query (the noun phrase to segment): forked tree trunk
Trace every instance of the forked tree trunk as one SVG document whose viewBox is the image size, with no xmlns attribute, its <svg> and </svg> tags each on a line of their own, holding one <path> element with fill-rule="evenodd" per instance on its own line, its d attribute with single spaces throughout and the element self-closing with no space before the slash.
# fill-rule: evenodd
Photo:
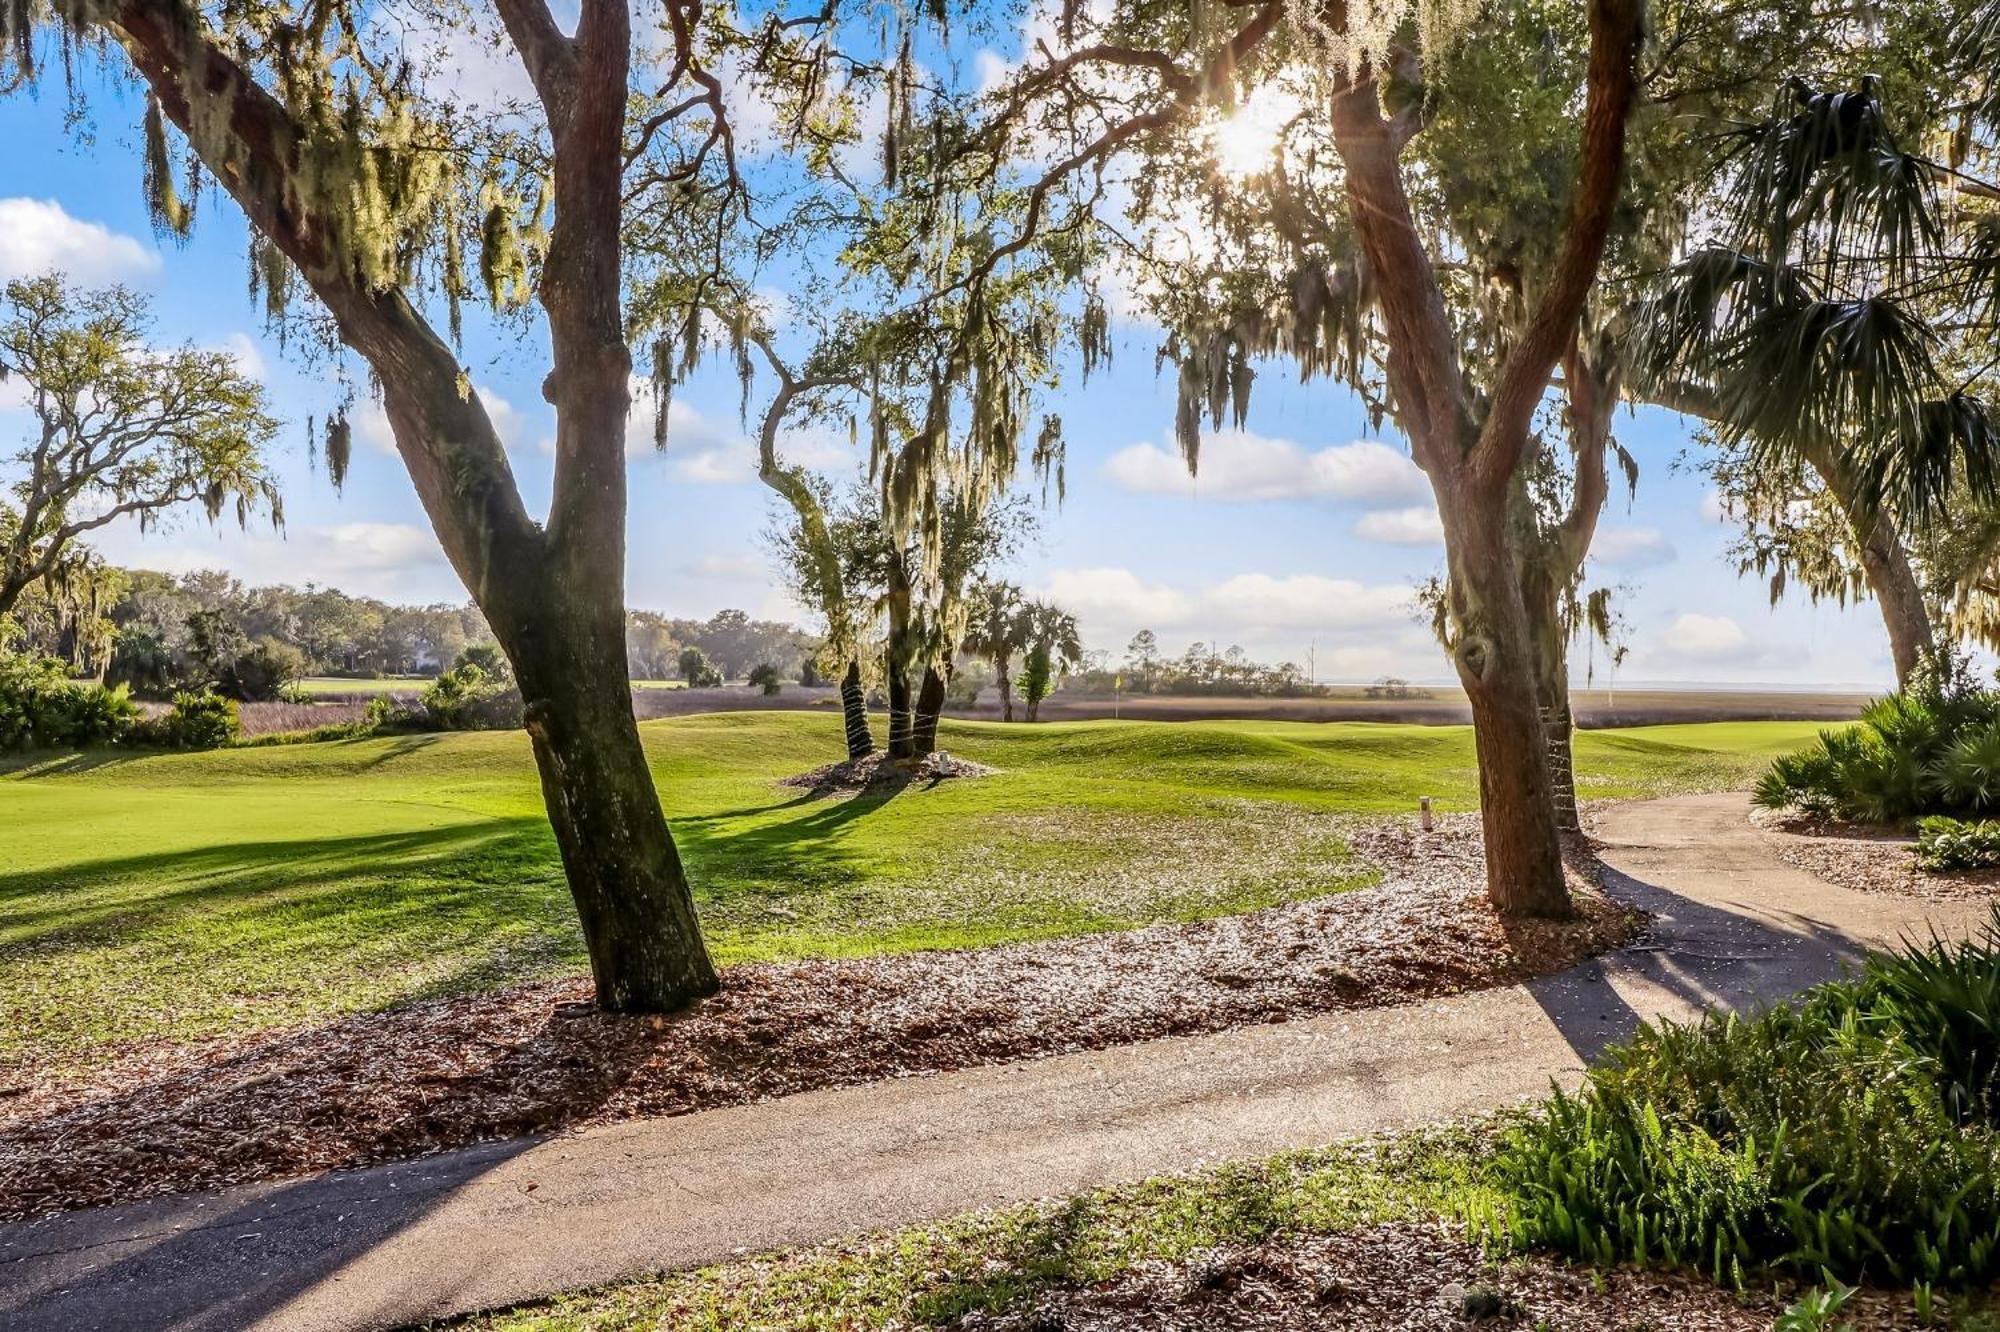
<svg viewBox="0 0 2000 1332">
<path fill-rule="evenodd" d="M 866 699 L 862 681 L 859 659 L 849 660 L 840 688 L 848 756 L 850 761 L 864 758 L 873 753 L 875 748 L 866 708 Z"/>
<path fill-rule="evenodd" d="M 335 318 L 340 337 L 377 375 L 396 445 L 449 559 L 500 639 L 520 679 L 548 810 L 588 943 L 601 1006 L 617 1010 L 667 1010 L 714 991 L 718 982 L 702 942 L 686 880 L 639 742 L 625 670 L 623 577 L 628 463 L 623 455 L 631 364 L 622 305 L 624 149 L 631 46 L 630 14 L 623 0 L 581 0 L 573 36 L 564 33 L 541 0 L 496 0 L 496 8 L 547 113 L 554 182 L 551 232 L 537 291 L 547 316 L 553 365 L 542 390 L 556 411 L 556 463 L 546 524 L 529 518 L 502 445 L 477 393 L 465 392 L 460 362 L 400 287 L 364 283 L 353 257 L 328 243 L 346 230 L 340 219 L 313 212 L 316 193 L 297 180 L 322 129 L 302 124 L 254 80 L 191 9 L 161 0 L 122 0 L 91 12 L 88 21 L 108 27 L 211 174 L 242 207 L 251 225 L 280 248 Z"/>
<path fill-rule="evenodd" d="M 934 666 L 926 666 L 915 704 L 914 737 L 913 748 L 915 757 L 922 758 L 935 752 L 937 731 L 948 688 L 947 678 Z"/>
<path fill-rule="evenodd" d="M 1350 218 L 1368 268 L 1388 350 L 1385 366 L 1395 416 L 1436 493 L 1448 558 L 1447 596 L 1455 665 L 1472 706 L 1479 766 L 1489 899 L 1506 915 L 1565 915 L 1569 911 L 1518 561 L 1510 530 L 1510 494 L 1529 455 L 1530 427 L 1559 359 L 1574 346 L 1578 321 L 1593 288 L 1622 187 L 1626 118 L 1634 99 L 1641 20 L 1640 0 L 1589 0 L 1590 51 L 1578 162 L 1561 246 L 1538 282 L 1535 305 L 1482 401 L 1475 403 L 1468 390 L 1457 334 L 1401 175 L 1401 148 L 1423 127 L 1420 102 L 1386 114 L 1372 63 L 1349 76 L 1332 100 L 1330 121 L 1345 171 Z"/>
</svg>

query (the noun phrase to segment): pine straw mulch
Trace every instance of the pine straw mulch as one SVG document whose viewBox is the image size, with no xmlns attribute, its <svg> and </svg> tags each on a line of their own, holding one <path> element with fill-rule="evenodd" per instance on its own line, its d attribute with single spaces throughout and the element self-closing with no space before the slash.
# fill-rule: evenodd
<svg viewBox="0 0 2000 1332">
<path fill-rule="evenodd" d="M 1939 901 L 2000 900 L 2000 869 L 1929 872 L 1917 866 L 1914 836 L 1902 829 L 1852 824 L 1807 816 L 1797 812 L 1753 809 L 1749 820 L 1760 830 L 1773 853 L 1786 863 L 1836 886 L 1864 892 L 1884 893 Z"/>
<path fill-rule="evenodd" d="M 1545 1329 L 1549 1332 L 1767 1332 L 1786 1303 L 1769 1293 L 1732 1294 L 1691 1275 L 1646 1270 L 1577 1268 L 1540 1255 L 1493 1261 L 1444 1227 L 1389 1223 L 1320 1237 L 1287 1237 L 1252 1247 L 1207 1253 L 1180 1263 L 1150 1262 L 1101 1287 L 1059 1289 L 1003 1314 L 970 1314 L 954 1325 L 962 1332 L 1456 1332 L 1466 1329 Z M 1838 1322 L 1859 1332 L 1914 1326 L 1908 1295 L 1863 1290 L 1842 1309 Z"/>
<path fill-rule="evenodd" d="M 582 977 L 350 1016 L 316 1028 L 142 1048 L 84 1075 L 34 1074 L 0 1098 L 0 1220 L 406 1158 L 473 1143 L 623 1119 L 679 1114 L 811 1090 L 1440 996 L 1545 975 L 1632 940 L 1645 918 L 1599 895 L 1586 868 L 1575 872 L 1580 912 L 1574 921 L 1503 925 L 1485 903 L 1477 818 L 1452 817 L 1427 836 L 1406 821 L 1356 826 L 1349 844 L 1386 873 L 1379 885 L 1233 917 L 969 952 L 938 952 L 729 968 L 719 995 L 675 1017 L 621 1017 L 594 1012 Z"/>
</svg>

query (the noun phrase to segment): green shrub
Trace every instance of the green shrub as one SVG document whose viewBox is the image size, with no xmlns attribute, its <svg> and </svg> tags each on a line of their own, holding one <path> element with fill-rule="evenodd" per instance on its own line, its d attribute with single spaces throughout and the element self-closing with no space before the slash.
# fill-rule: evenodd
<svg viewBox="0 0 2000 1332">
<path fill-rule="evenodd" d="M 1541 1113 L 1509 1131 L 1493 1168 L 1508 1205 L 1489 1224 L 1520 1243 L 1556 1248 L 1594 1263 L 1657 1262 L 1700 1269 L 1719 1282 L 1740 1283 L 1765 1268 L 1833 1278 L 1978 1287 L 2000 1276 L 2000 1136 L 1995 1129 L 1995 1032 L 2000 1029 L 2000 912 L 1981 939 L 1960 946 L 1936 942 L 1872 960 L 1860 979 L 1818 987 L 1799 1004 L 1747 1019 L 1711 1015 L 1691 1025 L 1652 1025 L 1607 1055 L 1576 1095 L 1556 1094 Z"/>
<path fill-rule="evenodd" d="M 1963 658 L 1942 651 L 1927 658 L 1902 691 L 1871 703 L 1855 728 L 1824 731 L 1814 748 L 1777 759 L 1754 787 L 1753 799 L 1768 808 L 1795 807 L 1812 814 L 1875 823 L 1894 823 L 1929 814 L 1975 815 L 2000 811 L 2000 691 L 1974 686 Z"/>
<path fill-rule="evenodd" d="M 70 679 L 67 665 L 59 659 L 24 653 L 0 653 L 0 751 L 28 748 L 77 748 L 113 744 L 128 738 L 139 719 L 139 710 L 123 684 L 108 688 Z"/>
<path fill-rule="evenodd" d="M 678 657 L 678 664 L 681 675 L 689 688 L 721 686 L 725 681 L 721 671 L 716 668 L 703 650 L 691 645 L 683 648 Z"/>
<path fill-rule="evenodd" d="M 2000 820 L 1965 821 L 1946 816 L 1930 816 L 1919 823 L 1917 859 L 1922 868 L 1934 871 L 1983 868 L 2000 866 Z"/>
<path fill-rule="evenodd" d="M 747 684 L 759 687 L 766 696 L 775 696 L 781 692 L 783 682 L 778 668 L 774 663 L 764 662 L 758 664 L 748 673 Z"/>
<path fill-rule="evenodd" d="M 176 694 L 172 708 L 144 728 L 143 739 L 166 748 L 190 750 L 207 750 L 226 746 L 241 738 L 241 728 L 237 701 L 215 693 L 184 691 Z"/>
<path fill-rule="evenodd" d="M 440 675 L 420 696 L 420 703 L 431 725 L 446 730 L 516 729 L 523 725 L 523 703 L 519 690 L 503 680 L 489 677 L 481 667 L 469 662 Z"/>
</svg>

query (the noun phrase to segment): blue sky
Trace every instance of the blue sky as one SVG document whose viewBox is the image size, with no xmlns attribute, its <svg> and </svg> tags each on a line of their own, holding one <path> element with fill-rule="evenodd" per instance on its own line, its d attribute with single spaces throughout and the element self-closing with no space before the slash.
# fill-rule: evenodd
<svg viewBox="0 0 2000 1332">
<path fill-rule="evenodd" d="M 1442 567 L 1430 497 L 1393 429 L 1373 438 L 1354 399 L 1327 383 L 1299 386 L 1283 364 L 1267 365 L 1257 381 L 1248 430 L 1207 440 L 1200 480 L 1183 476 L 1171 444 L 1172 384 L 1153 374 L 1154 333 L 1142 326 L 1124 326 L 1116 359 L 1084 385 L 1072 374 L 1054 402 L 1069 437 L 1068 500 L 1045 514 L 1043 540 L 1010 573 L 1078 611 L 1089 647 L 1121 650 L 1136 628 L 1152 627 L 1170 653 L 1197 639 L 1303 663 L 1312 649 L 1320 680 L 1447 679 L 1448 667 L 1408 603 L 1412 587 Z M 88 134 L 67 127 L 59 80 L 40 93 L 0 98 L 0 141 L 12 146 L 0 171 L 0 279 L 60 267 L 83 282 L 126 282 L 155 298 L 161 340 L 232 348 L 267 384 L 284 428 L 276 456 L 289 521 L 285 530 L 218 528 L 187 518 L 150 533 L 111 528 L 98 544 L 117 563 L 172 570 L 219 566 L 249 581 L 316 582 L 401 601 L 464 600 L 377 417 L 361 413 L 349 483 L 338 495 L 308 458 L 304 425 L 341 397 L 328 368 L 307 366 L 268 339 L 246 290 L 243 223 L 218 190 L 205 195 L 193 238 L 184 245 L 156 240 L 144 215 L 134 143 L 141 105 L 129 92 L 93 91 Z M 1616 495 L 1606 513 L 1593 576 L 1618 585 L 1632 652 L 1618 681 L 1883 687 L 1893 679 L 1881 624 L 1873 604 L 1845 609 L 1793 599 L 1771 609 L 1762 581 L 1739 579 L 1723 554 L 1729 537 L 1702 479 L 1673 468 L 1690 432 L 1674 415 L 1652 409 L 1621 414 L 1616 431 L 1643 468 L 1637 500 Z M 678 393 L 667 453 L 634 447 L 629 579 L 631 604 L 681 616 L 736 606 L 762 616 L 804 618 L 779 589 L 763 544 L 774 501 L 755 478 L 731 374 L 705 371 Z M 552 417 L 537 392 L 546 358 L 539 333 L 516 334 L 468 320 L 466 364 L 508 442 L 531 507 L 546 502 Z M 830 438 L 799 441 L 835 469 L 849 465 Z M 0 431 L 20 432 L 24 416 L 0 399 Z"/>
</svg>

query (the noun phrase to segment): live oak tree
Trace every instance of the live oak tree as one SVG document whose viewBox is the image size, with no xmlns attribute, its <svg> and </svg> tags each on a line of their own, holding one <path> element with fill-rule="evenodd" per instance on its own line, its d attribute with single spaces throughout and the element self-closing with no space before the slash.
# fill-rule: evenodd
<svg viewBox="0 0 2000 1332">
<path fill-rule="evenodd" d="M 192 215 L 190 183 L 220 186 L 250 223 L 258 282 L 274 309 L 307 292 L 377 385 L 396 445 L 445 551 L 515 666 L 552 826 L 581 921 L 601 1006 L 618 1010 L 673 1009 L 716 988 L 687 880 L 634 726 L 625 655 L 626 433 L 633 365 L 623 299 L 627 210 L 674 219 L 683 244 L 710 244 L 744 223 L 744 203 L 720 62 L 731 59 L 770 77 L 755 93 L 781 114 L 810 104 L 831 60 L 832 11 L 766 24 L 688 0 L 666 0 L 657 14 L 658 63 L 637 67 L 633 16 L 626 0 L 583 0 L 567 32 L 542 0 L 495 0 L 494 13 L 533 95 L 498 114 L 429 95 L 430 68 L 406 58 L 401 29 L 360 4 L 262 1 L 203 9 L 179 0 L 28 1 L 0 9 L 5 84 L 32 77 L 56 43 L 67 67 L 103 51 L 145 86 L 147 189 L 161 226 L 184 231 Z M 552 499 L 544 521 L 530 517 L 488 410 L 426 308 L 436 306 L 455 334 L 461 299 L 480 291 L 500 308 L 537 307 L 551 353 L 543 393 L 556 413 Z M 352 434 L 344 413 L 327 430 L 326 449 L 338 475 Z M 480 16 L 444 8 L 423 17 L 464 28 Z"/>
<path fill-rule="evenodd" d="M 1325 136 L 1343 207 L 1333 232 L 1312 235 L 1312 217 L 1277 218 L 1292 298 L 1283 317 L 1247 326 L 1212 326 L 1168 349 L 1183 385 L 1177 433 L 1185 450 L 1198 448 L 1201 418 L 1217 421 L 1246 402 L 1255 357 L 1284 350 L 1309 374 L 1337 373 L 1355 383 L 1368 346 L 1381 349 L 1378 401 L 1401 429 L 1436 492 L 1446 543 L 1454 663 L 1473 707 L 1480 770 L 1489 895 L 1507 913 L 1561 915 L 1569 909 L 1521 579 L 1515 499 L 1533 449 L 1532 424 L 1557 365 L 1572 351 L 1623 188 L 1627 116 L 1635 99 L 1642 12 L 1636 0 L 1588 0 L 1580 125 L 1550 260 L 1520 294 L 1522 313 L 1490 373 L 1467 362 L 1441 281 L 1446 256 L 1430 249 L 1413 200 L 1408 148 L 1426 126 L 1425 63 L 1448 49 L 1466 15 L 1459 6 L 1253 5 L 1188 9 L 1129 1 L 1103 20 L 1066 12 L 1063 48 L 1033 60 L 1002 94 L 1001 121 L 1062 140 L 1050 166 L 1028 186 L 1030 219 L 1052 229 L 1078 225 L 1103 200 L 1105 167 L 1130 146 L 1183 144 L 1258 82 L 1281 70 L 1298 81 L 1297 117 Z"/>
<path fill-rule="evenodd" d="M 148 528 L 190 509 L 215 522 L 228 512 L 244 524 L 258 511 L 282 521 L 280 498 L 262 455 L 275 431 L 262 388 L 226 351 L 153 347 L 147 301 L 126 289 L 85 290 L 48 276 L 7 283 L 0 326 L 0 386 L 11 390 L 23 407 L 28 426 L 19 441 L 0 446 L 0 472 L 9 492 L 0 501 L 0 616 L 13 611 L 30 588 L 39 588 L 58 618 L 95 623 L 106 599 L 101 565 L 82 538 L 124 518 Z M 81 653 L 100 666 L 105 653 Z"/>
</svg>

